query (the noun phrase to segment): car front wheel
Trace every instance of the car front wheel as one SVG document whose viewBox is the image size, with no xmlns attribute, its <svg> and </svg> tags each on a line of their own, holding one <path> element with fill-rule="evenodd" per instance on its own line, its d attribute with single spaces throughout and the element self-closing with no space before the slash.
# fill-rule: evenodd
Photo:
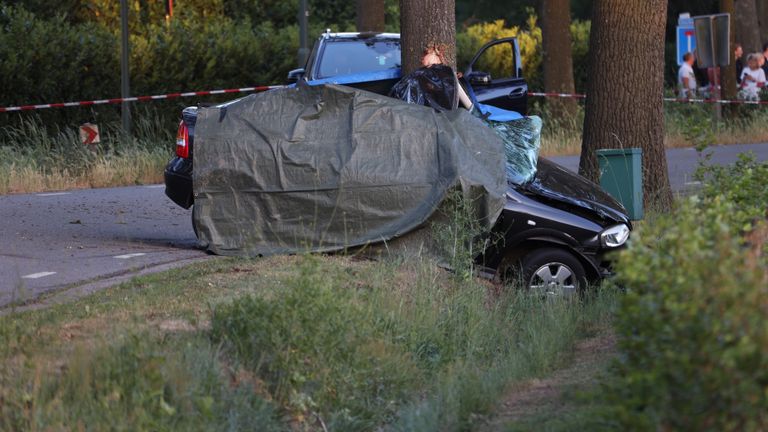
<svg viewBox="0 0 768 432">
<path fill-rule="evenodd" d="M 546 296 L 567 296 L 576 294 L 587 285 L 586 273 L 582 264 L 574 255 L 567 251 L 557 248 L 544 247 L 532 251 L 523 257 L 520 263 L 520 275 L 523 283 L 531 293 Z"/>
</svg>

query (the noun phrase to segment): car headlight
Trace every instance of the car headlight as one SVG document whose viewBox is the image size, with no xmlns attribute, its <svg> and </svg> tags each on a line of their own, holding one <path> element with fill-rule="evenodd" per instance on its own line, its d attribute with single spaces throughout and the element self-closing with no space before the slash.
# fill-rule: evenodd
<svg viewBox="0 0 768 432">
<path fill-rule="evenodd" d="M 601 244 L 606 247 L 610 247 L 612 248 L 622 246 L 627 240 L 629 238 L 630 230 L 628 226 L 624 224 L 613 226 L 605 230 L 600 234 Z"/>
</svg>

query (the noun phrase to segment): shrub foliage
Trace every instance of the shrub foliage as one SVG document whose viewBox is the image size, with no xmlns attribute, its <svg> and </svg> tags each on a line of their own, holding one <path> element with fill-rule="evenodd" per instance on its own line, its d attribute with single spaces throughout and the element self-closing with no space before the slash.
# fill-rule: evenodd
<svg viewBox="0 0 768 432">
<path fill-rule="evenodd" d="M 768 425 L 768 298 L 768 268 L 765 256 L 765 215 L 768 199 L 765 186 L 768 164 L 757 164 L 751 157 L 743 157 L 735 166 L 703 168 L 699 175 L 709 180 L 700 195 L 684 201 L 675 213 L 642 225 L 634 234 L 628 250 L 620 256 L 619 279 L 628 289 L 617 316 L 616 327 L 619 334 L 621 355 L 615 369 L 615 379 L 608 387 L 608 394 L 614 405 L 611 418 L 624 428 L 648 430 L 764 430 Z"/>
</svg>

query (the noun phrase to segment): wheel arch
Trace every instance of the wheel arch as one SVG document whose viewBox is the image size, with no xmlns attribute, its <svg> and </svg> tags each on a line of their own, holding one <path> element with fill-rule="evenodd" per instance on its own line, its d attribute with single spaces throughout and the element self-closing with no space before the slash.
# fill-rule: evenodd
<svg viewBox="0 0 768 432">
<path fill-rule="evenodd" d="M 595 281 L 600 279 L 600 271 L 594 262 L 588 258 L 580 251 L 567 242 L 557 238 L 551 237 L 531 237 L 522 240 L 513 246 L 501 259 L 497 271 L 502 268 L 502 263 L 507 262 L 517 262 L 534 250 L 547 247 L 561 249 L 573 255 L 582 265 L 586 273 L 588 281 Z"/>
</svg>

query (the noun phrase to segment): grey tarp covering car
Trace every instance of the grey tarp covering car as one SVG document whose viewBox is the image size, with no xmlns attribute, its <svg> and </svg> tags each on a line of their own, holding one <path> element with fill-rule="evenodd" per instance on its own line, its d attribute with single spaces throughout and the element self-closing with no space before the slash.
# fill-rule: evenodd
<svg viewBox="0 0 768 432">
<path fill-rule="evenodd" d="M 310 251 L 330 251 L 388 240 L 405 234 L 424 224 L 433 214 L 451 190 L 457 189 L 474 204 L 475 217 L 489 230 L 505 204 L 506 183 L 504 145 L 495 132 L 465 110 L 437 112 L 427 107 L 408 104 L 392 98 L 337 85 L 321 85 L 287 88 L 249 96 L 221 106 L 200 109 L 197 118 L 193 179 L 195 198 L 193 217 L 200 241 L 213 253 L 225 255 L 264 255 Z"/>
</svg>

